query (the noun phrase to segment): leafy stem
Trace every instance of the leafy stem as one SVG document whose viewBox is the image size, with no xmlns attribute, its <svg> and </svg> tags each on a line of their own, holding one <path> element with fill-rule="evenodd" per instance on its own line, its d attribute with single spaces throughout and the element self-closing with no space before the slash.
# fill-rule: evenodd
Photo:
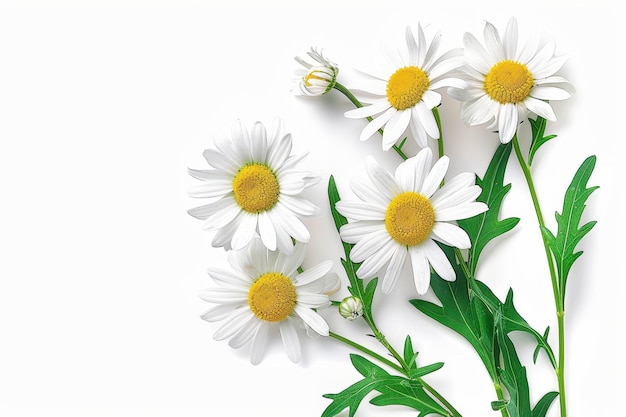
<svg viewBox="0 0 626 417">
<path fill-rule="evenodd" d="M 566 417 L 566 407 L 565 378 L 564 373 L 565 369 L 565 351 L 564 347 L 565 343 L 564 314 L 564 297 L 562 296 L 563 288 L 559 288 L 558 280 L 554 264 L 554 261 L 546 235 L 542 232 L 542 240 L 546 254 L 553 290 L 556 308 L 558 331 L 559 354 L 558 365 L 556 372 L 559 390 L 560 413 L 562 417 Z M 516 156 L 525 178 L 532 201 L 540 229 L 541 230 L 545 229 L 545 224 L 532 177 L 529 163 L 527 163 L 521 151 L 518 139 L 516 134 L 512 140 Z"/>
<path fill-rule="evenodd" d="M 393 362 L 388 359 L 369 349 L 349 339 L 338 334 L 333 332 L 329 332 L 329 336 L 350 346 L 351 347 L 364 353 L 399 372 L 406 375 L 407 371 L 403 367 L 399 366 Z"/>
</svg>

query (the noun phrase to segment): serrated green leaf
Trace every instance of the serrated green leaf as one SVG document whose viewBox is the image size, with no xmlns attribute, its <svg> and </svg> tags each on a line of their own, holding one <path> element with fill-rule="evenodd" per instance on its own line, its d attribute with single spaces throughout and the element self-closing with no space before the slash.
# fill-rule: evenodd
<svg viewBox="0 0 626 417">
<path fill-rule="evenodd" d="M 486 323 L 493 322 L 493 318 L 488 318 L 491 314 L 484 304 L 471 300 L 466 279 L 455 258 L 454 251 L 449 247 L 442 245 L 444 252 L 455 269 L 457 279 L 452 282 L 441 279 L 434 272 L 431 276 L 431 288 L 440 302 L 441 306 L 425 300 L 417 299 L 410 300 L 411 304 L 426 315 L 461 335 L 470 343 L 481 359 L 492 379 L 497 378 L 495 359 L 493 326 L 489 327 Z"/>
<path fill-rule="evenodd" d="M 502 354 L 502 366 L 500 370 L 500 379 L 506 388 L 510 398 L 506 408 L 510 417 L 526 417 L 531 416 L 531 410 L 529 392 L 529 387 L 527 378 L 526 369 L 520 362 L 513 343 L 503 330 L 499 327 L 497 335 Z"/>
<path fill-rule="evenodd" d="M 350 354 L 351 362 L 355 368 L 364 378 L 339 393 L 322 395 L 326 398 L 331 399 L 332 403 L 324 410 L 322 417 L 333 417 L 348 408 L 348 416 L 353 417 L 364 398 L 373 391 L 381 393 L 370 402 L 375 405 L 404 405 L 427 414 L 435 413 L 446 416 L 447 412 L 425 392 L 418 380 L 410 380 L 403 377 L 391 375 L 383 369 L 361 356 L 354 354 Z M 423 368 L 431 368 L 438 365 L 434 364 Z"/>
<path fill-rule="evenodd" d="M 585 207 L 585 203 L 591 193 L 600 187 L 596 186 L 587 188 L 587 184 L 595 166 L 596 156 L 589 156 L 581 165 L 575 174 L 565 194 L 562 213 L 556 212 L 557 230 L 556 236 L 546 227 L 541 228 L 543 235 L 554 257 L 558 275 L 559 291 L 562 303 L 564 306 L 566 284 L 570 269 L 576 260 L 582 255 L 582 251 L 576 252 L 576 247 L 583 237 L 595 226 L 596 222 L 592 221 L 579 226 Z"/>
<path fill-rule="evenodd" d="M 470 238 L 471 247 L 468 253 L 468 265 L 470 272 L 474 274 L 479 257 L 483 249 L 490 241 L 514 228 L 519 223 L 519 218 L 498 219 L 503 199 L 510 189 L 510 184 L 503 185 L 506 168 L 512 148 L 510 144 L 499 144 L 482 179 L 476 177 L 476 183 L 483 189 L 476 201 L 487 203 L 489 210 L 471 218 L 457 221 L 458 225 L 465 230 Z"/>
<path fill-rule="evenodd" d="M 534 120 L 530 118 L 528 119 L 530 123 L 531 127 L 532 137 L 531 144 L 529 152 L 529 158 L 528 165 L 531 165 L 535 154 L 538 149 L 544 144 L 550 140 L 556 137 L 556 135 L 551 135 L 545 136 L 545 130 L 547 122 L 546 119 L 539 116 L 536 117 L 538 118 Z"/>
<path fill-rule="evenodd" d="M 547 334 L 543 336 L 528 324 L 528 323 L 520 314 L 514 306 L 513 297 L 513 290 L 509 289 L 505 302 L 503 304 L 496 295 L 481 281 L 475 280 L 472 288 L 483 302 L 485 302 L 493 312 L 497 312 L 502 323 L 502 328 L 507 334 L 513 331 L 521 331 L 532 335 L 536 340 L 538 345 L 534 356 L 535 360 L 540 348 L 544 349 L 553 367 L 556 369 L 557 365 L 553 351 L 548 342 L 547 338 Z"/>
<path fill-rule="evenodd" d="M 436 414 L 443 416 L 449 416 L 448 412 L 428 395 L 417 381 L 402 378 L 399 382 L 397 380 L 395 384 L 387 384 L 379 386 L 377 389 L 381 394 L 369 400 L 371 404 L 379 406 L 398 405 L 404 405 L 420 412 L 420 415 Z"/>
</svg>

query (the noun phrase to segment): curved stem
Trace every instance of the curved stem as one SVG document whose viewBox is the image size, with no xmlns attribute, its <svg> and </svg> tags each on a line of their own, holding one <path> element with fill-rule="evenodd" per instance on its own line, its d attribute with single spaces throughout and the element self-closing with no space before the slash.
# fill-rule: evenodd
<svg viewBox="0 0 626 417">
<path fill-rule="evenodd" d="M 552 283 L 556 309 L 558 327 L 559 349 L 559 354 L 558 367 L 556 371 L 559 389 L 560 412 L 562 417 L 566 417 L 566 406 L 565 383 L 564 373 L 565 357 L 564 302 L 563 301 L 562 290 L 559 286 L 552 255 L 543 232 L 541 234 Z M 522 154 L 516 134 L 512 139 L 516 156 L 525 178 L 533 204 L 540 229 L 546 228 L 530 170 L 530 166 L 525 160 Z"/>
<path fill-rule="evenodd" d="M 338 82 L 334 84 L 333 88 L 337 90 L 346 96 L 355 106 L 355 107 L 360 108 L 364 106 L 346 87 Z M 391 146 L 398 154 L 404 160 L 408 159 L 408 156 L 403 152 L 401 148 L 396 145 Z M 372 117 L 367 116 L 367 121 L 373 121 Z M 378 129 L 378 131 L 382 137 L 383 129 Z"/>
<path fill-rule="evenodd" d="M 361 352 L 366 354 L 406 376 L 409 377 L 408 367 L 404 368 L 397 365 L 388 359 L 365 347 L 345 337 L 333 332 L 329 332 L 329 336 L 350 346 Z M 450 413 L 450 416 L 457 417 L 462 417 L 460 413 L 439 393 L 435 389 L 425 382 L 422 378 L 418 378 L 418 380 L 425 390 L 429 392 L 432 396 L 438 400 L 447 408 Z M 387 346 L 392 349 L 390 345 L 387 342 Z M 402 359 L 403 366 L 407 366 L 406 365 Z"/>
</svg>

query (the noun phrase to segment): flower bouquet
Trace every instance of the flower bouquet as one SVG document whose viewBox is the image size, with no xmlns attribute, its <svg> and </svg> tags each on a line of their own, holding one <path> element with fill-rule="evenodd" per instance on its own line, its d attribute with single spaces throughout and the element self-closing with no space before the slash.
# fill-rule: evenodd
<svg viewBox="0 0 626 417">
<path fill-rule="evenodd" d="M 552 406 L 559 416 L 567 416 L 565 330 L 566 288 L 572 267 L 584 252 L 576 248 L 596 222 L 583 220 L 586 204 L 597 186 L 589 184 L 597 158 L 590 156 L 579 164 L 555 214 L 556 227 L 549 228 L 536 190 L 532 167 L 544 144 L 555 138 L 547 122 L 557 120 L 551 101 L 568 99 L 575 90 L 559 72 L 567 59 L 555 54 L 555 44 L 537 32 L 524 42 L 518 42 L 518 20 L 511 18 L 502 32 L 487 21 L 481 41 L 471 33 L 464 34 L 462 47 L 441 52 L 441 33 L 430 34 L 419 24 L 405 28 L 404 43 L 384 50 L 383 57 L 358 70 L 358 78 L 347 80 L 356 87 L 346 88 L 338 64 L 313 47 L 305 58 L 296 57 L 298 67 L 292 93 L 324 103 L 323 96 L 338 93 L 355 107 L 344 114 L 349 123 L 363 123 L 359 141 L 380 141 L 380 150 L 398 155 L 397 165 L 390 171 L 372 156 L 363 161 L 364 174 L 347 179 L 330 176 L 326 184 L 327 207 L 318 207 L 306 195 L 321 179 L 301 167 L 304 155 L 292 153 L 293 140 L 280 117 L 270 124 L 234 122 L 230 132 L 216 136 L 211 147 L 203 152 L 210 169 L 188 169 L 191 176 L 200 181 L 189 189 L 190 196 L 210 201 L 188 211 L 212 234 L 211 246 L 224 249 L 231 268 L 210 267 L 208 273 L 214 284 L 199 295 L 212 306 L 201 318 L 219 324 L 213 338 L 227 341 L 232 348 L 248 348 L 252 365 L 261 363 L 270 337 L 279 335 L 288 358 L 295 363 L 302 359 L 301 335 L 320 336 L 345 344 L 353 351 L 348 358 L 357 373 L 353 383 L 335 392 L 321 393 L 329 402 L 318 414 L 324 417 L 356 415 L 367 399 L 374 407 L 399 406 L 414 410 L 418 415 L 463 416 L 463 406 L 428 381 L 445 363 L 422 363 L 408 329 L 397 346 L 379 325 L 377 300 L 398 291 L 402 281 L 411 281 L 411 293 L 401 294 L 414 313 L 460 336 L 459 343 L 469 344 L 492 382 L 491 408 L 505 417 L 545 417 Z M 514 282 L 504 297 L 500 297 L 479 274 L 479 267 L 489 247 L 509 236 L 521 220 L 516 217 L 501 218 L 501 207 L 512 185 L 505 182 L 505 174 L 512 163 L 521 170 L 536 217 L 537 241 L 545 255 L 545 279 L 551 283 L 556 321 L 538 329 L 523 317 L 523 310 L 535 301 L 514 298 Z M 480 171 L 447 175 L 455 161 L 446 155 L 445 122 L 441 117 L 442 93 L 461 103 L 460 118 L 469 126 L 486 126 L 485 134 L 500 139 L 488 165 Z M 307 245 L 315 231 L 307 228 L 307 221 L 324 209 L 330 212 L 342 252 L 331 259 L 306 267 Z M 533 399 L 530 393 L 533 383 L 521 358 L 514 334 L 521 332 L 534 340 L 533 365 L 553 368 L 553 388 Z M 336 314 L 351 322 L 362 321 L 377 347 L 368 346 L 332 327 L 330 317 Z M 340 196 L 338 183 L 349 183 L 352 197 Z"/>
</svg>

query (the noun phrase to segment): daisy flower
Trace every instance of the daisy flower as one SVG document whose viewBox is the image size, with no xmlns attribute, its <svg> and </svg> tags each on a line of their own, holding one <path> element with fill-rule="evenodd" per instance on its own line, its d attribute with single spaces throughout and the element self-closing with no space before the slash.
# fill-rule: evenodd
<svg viewBox="0 0 626 417">
<path fill-rule="evenodd" d="M 219 340 L 229 339 L 229 345 L 235 349 L 251 342 L 251 362 L 256 365 L 262 360 L 268 339 L 273 329 L 277 329 L 281 336 L 286 353 L 291 361 L 299 362 L 301 351 L 297 328 L 305 327 L 320 335 L 329 336 L 329 325 L 314 309 L 330 305 L 329 295 L 337 291 L 341 285 L 337 274 L 330 272 L 333 261 L 326 261 L 301 273 L 296 272 L 304 260 L 306 244 L 296 243 L 290 256 L 278 251 L 270 251 L 255 237 L 246 249 L 229 252 L 229 261 L 233 269 L 229 270 L 214 268 L 208 270 L 209 275 L 220 286 L 201 292 L 200 297 L 207 302 L 218 304 L 206 312 L 201 318 L 210 322 L 224 321 L 214 334 L 214 339 Z"/>
<path fill-rule="evenodd" d="M 510 18 L 501 40 L 498 30 L 487 21 L 484 30 L 485 48 L 471 33 L 465 33 L 463 40 L 466 65 L 459 69 L 468 86 L 462 88 L 452 87 L 447 92 L 454 98 L 462 102 L 461 117 L 468 125 L 473 126 L 488 123 L 487 130 L 498 130 L 501 143 L 508 143 L 516 133 L 518 126 L 531 112 L 548 120 L 555 121 L 556 117 L 548 100 L 566 100 L 575 91 L 565 78 L 555 75 L 565 63 L 566 57 L 555 57 L 555 44 L 544 39 L 536 32 L 523 48 L 518 48 L 518 28 L 516 18 Z"/>
<path fill-rule="evenodd" d="M 189 189 L 189 196 L 197 198 L 210 198 L 213 202 L 188 210 L 191 216 L 205 221 L 203 229 L 216 232 L 212 243 L 213 247 L 223 247 L 228 250 L 243 248 L 256 235 L 260 235 L 263 242 L 270 250 L 279 249 L 289 254 L 293 249 L 292 238 L 301 242 L 308 242 L 310 234 L 300 217 L 313 215 L 318 208 L 300 195 L 302 191 L 318 182 L 319 178 L 297 169 L 297 165 L 303 156 L 290 156 L 292 145 L 291 134 L 285 134 L 281 119 L 277 119 L 268 134 L 264 125 L 259 122 L 254 123 L 249 130 L 239 121 L 233 124 L 230 136 L 218 136 L 215 140 L 216 149 L 206 149 L 203 155 L 213 169 L 207 170 L 189 169 L 190 175 L 203 182 Z"/>
<path fill-rule="evenodd" d="M 314 47 L 307 54 L 318 64 L 310 64 L 300 57 L 294 57 L 295 60 L 305 68 L 303 69 L 297 69 L 295 72 L 297 77 L 294 86 L 291 91 L 294 95 L 309 96 L 319 96 L 324 94 L 331 90 L 335 84 L 337 75 L 339 70 L 336 64 L 326 59 L 320 50 L 319 52 Z"/>
<path fill-rule="evenodd" d="M 448 77 L 449 72 L 462 64 L 461 60 L 453 59 L 461 53 L 459 49 L 450 51 L 438 57 L 438 53 L 441 36 L 438 32 L 428 44 L 421 26 L 419 24 L 416 39 L 410 27 L 406 27 L 406 49 L 397 54 L 386 49 L 387 63 L 377 68 L 359 69 L 367 78 L 359 89 L 366 94 L 360 100 L 369 105 L 345 112 L 347 118 L 373 118 L 361 132 L 360 140 L 367 140 L 383 127 L 382 146 L 384 150 L 388 150 L 409 130 L 419 146 L 423 148 L 427 146 L 427 137 L 439 139 L 439 130 L 432 109 L 441 104 L 441 95 L 435 90 L 441 87 L 459 86 L 460 80 Z"/>
<path fill-rule="evenodd" d="M 382 291 L 387 294 L 395 287 L 406 260 L 410 259 L 417 293 L 422 295 L 428 290 L 430 281 L 430 265 L 441 278 L 452 281 L 456 278 L 454 270 L 442 250 L 434 241 L 439 241 L 449 246 L 465 249 L 471 246 L 468 235 L 454 221 L 471 217 L 488 210 L 484 203 L 474 201 L 482 191 L 475 183 L 475 174 L 467 172 L 457 175 L 439 188 L 448 168 L 450 158 L 443 156 L 430 169 L 432 156 L 431 148 L 424 148 L 415 156 L 401 163 L 392 175 L 379 166 L 373 158 L 369 157 L 366 166 L 368 182 L 357 177 L 351 186 L 359 201 L 339 201 L 335 208 L 351 221 L 340 229 L 340 236 L 345 242 L 355 244 L 350 254 L 351 260 L 356 263 L 362 263 L 357 271 L 357 276 L 364 279 L 376 276 L 382 271 Z"/>
</svg>

